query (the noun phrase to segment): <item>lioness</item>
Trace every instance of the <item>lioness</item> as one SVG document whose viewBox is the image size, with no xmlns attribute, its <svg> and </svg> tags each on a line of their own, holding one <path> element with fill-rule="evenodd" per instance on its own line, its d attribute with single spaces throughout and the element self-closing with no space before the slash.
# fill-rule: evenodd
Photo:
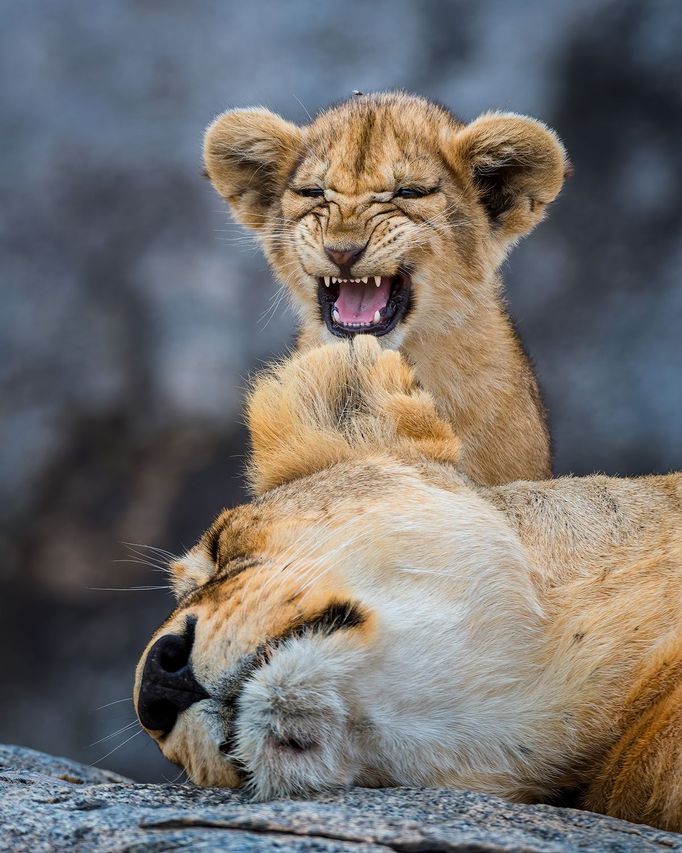
<svg viewBox="0 0 682 853">
<path fill-rule="evenodd" d="M 140 720 L 169 759 L 182 765 L 197 784 L 247 787 L 261 798 L 355 784 L 368 786 L 425 785 L 464 786 L 521 801 L 546 801 L 579 789 L 582 805 L 612 815 L 682 830 L 682 474 L 622 480 L 600 476 L 486 488 L 474 486 L 456 468 L 460 444 L 400 356 L 365 336 L 303 353 L 259 380 L 247 409 L 253 445 L 251 476 L 257 499 L 221 514 L 192 550 L 170 567 L 179 605 L 154 634 L 136 669 L 135 700 Z"/>
<path fill-rule="evenodd" d="M 460 468 L 479 484 L 497 484 L 519 479 L 543 479 L 551 475 L 549 437 L 537 382 L 504 306 L 498 270 L 511 246 L 538 223 L 562 186 L 567 166 L 565 150 L 555 134 L 539 121 L 512 114 L 486 114 L 466 126 L 441 106 L 399 92 L 358 96 L 321 114 L 306 127 L 297 126 L 262 108 L 224 112 L 207 130 L 204 152 L 206 172 L 240 223 L 254 230 L 276 275 L 292 295 L 301 321 L 300 350 L 355 334 L 372 334 L 387 348 L 400 349 L 414 366 L 417 381 L 432 393 L 440 412 L 449 419 L 462 443 Z"/>
</svg>

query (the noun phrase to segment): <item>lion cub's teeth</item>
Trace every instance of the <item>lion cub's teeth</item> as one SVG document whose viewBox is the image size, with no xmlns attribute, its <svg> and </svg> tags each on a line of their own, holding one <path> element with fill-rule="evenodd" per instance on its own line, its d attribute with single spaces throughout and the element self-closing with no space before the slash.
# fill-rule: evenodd
<svg viewBox="0 0 682 853">
<path fill-rule="evenodd" d="M 332 312 L 332 316 L 335 322 L 339 322 L 340 318 L 339 310 L 335 307 L 334 307 Z"/>
<path fill-rule="evenodd" d="M 369 283 L 368 282 L 368 278 L 370 277 L 364 277 L 360 280 L 365 284 Z"/>
<path fill-rule="evenodd" d="M 380 287 L 381 283 L 381 277 L 379 276 L 374 276 L 375 284 L 377 288 Z"/>
<path fill-rule="evenodd" d="M 338 283 L 336 282 L 341 281 L 337 278 L 332 276 L 331 278 L 331 282 L 334 283 Z"/>
<path fill-rule="evenodd" d="M 328 287 L 330 286 L 330 277 L 326 276 L 325 275 L 324 280 L 325 286 Z"/>
<path fill-rule="evenodd" d="M 381 320 L 381 316 L 379 310 L 376 310 L 373 319 L 373 324 L 378 324 Z"/>
</svg>

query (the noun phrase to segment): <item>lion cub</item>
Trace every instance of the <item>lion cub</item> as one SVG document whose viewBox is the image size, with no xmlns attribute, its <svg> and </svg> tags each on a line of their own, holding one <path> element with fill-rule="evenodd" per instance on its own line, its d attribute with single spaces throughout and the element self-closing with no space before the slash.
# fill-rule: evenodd
<svg viewBox="0 0 682 853">
<path fill-rule="evenodd" d="M 537 381 L 504 306 L 498 270 L 510 247 L 542 219 L 547 205 L 558 195 L 568 166 L 564 148 L 554 133 L 538 121 L 513 114 L 487 113 L 466 126 L 440 106 L 402 92 L 357 96 L 318 115 L 308 126 L 299 127 L 262 108 L 227 111 L 216 119 L 206 133 L 204 156 L 207 174 L 240 223 L 254 230 L 276 275 L 289 289 L 301 320 L 300 350 L 356 334 L 374 334 L 385 348 L 399 349 L 412 363 L 419 383 L 430 392 L 462 441 L 461 469 L 480 484 L 498 484 L 520 479 L 543 479 L 551 475 L 549 437 Z"/>
</svg>

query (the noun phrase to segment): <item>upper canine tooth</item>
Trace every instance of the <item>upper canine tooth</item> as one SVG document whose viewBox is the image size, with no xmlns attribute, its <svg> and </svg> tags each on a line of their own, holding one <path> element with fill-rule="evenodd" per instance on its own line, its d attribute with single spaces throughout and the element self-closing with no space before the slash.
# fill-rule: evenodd
<svg viewBox="0 0 682 853">
<path fill-rule="evenodd" d="M 377 288 L 380 287 L 381 283 L 381 276 L 374 276 L 375 284 Z"/>
<path fill-rule="evenodd" d="M 330 278 L 329 276 L 325 276 L 324 279 L 325 286 L 328 287 L 330 286 Z"/>
</svg>

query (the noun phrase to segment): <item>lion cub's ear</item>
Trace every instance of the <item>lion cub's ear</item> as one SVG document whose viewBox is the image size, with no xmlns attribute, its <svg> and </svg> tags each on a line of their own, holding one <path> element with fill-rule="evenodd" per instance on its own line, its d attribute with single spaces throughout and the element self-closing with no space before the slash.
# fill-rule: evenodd
<svg viewBox="0 0 682 853">
<path fill-rule="evenodd" d="M 228 201 L 238 221 L 246 226 L 257 230 L 265 224 L 267 210 L 275 198 L 283 191 L 286 180 L 298 157 L 302 139 L 302 129 L 263 108 L 253 108 L 228 111 L 219 116 L 207 129 L 204 142 L 204 162 L 207 173 L 216 190 Z"/>
<path fill-rule="evenodd" d="M 416 385 L 412 371 L 397 351 L 384 351 L 373 337 L 361 334 L 352 341 L 331 344 L 299 354 L 258 377 L 247 404 L 247 420 L 251 435 L 252 449 L 249 472 L 252 488 L 256 494 L 340 463 L 374 455 L 386 456 L 416 462 L 427 460 L 454 465 L 458 461 L 460 445 L 449 424 L 438 415 L 432 397 Z"/>
<path fill-rule="evenodd" d="M 455 134 L 446 147 L 448 157 L 471 177 L 488 216 L 498 232 L 507 241 L 517 239 L 530 231 L 543 217 L 546 205 L 558 195 L 570 167 L 565 150 L 557 135 L 540 121 L 515 114 L 492 113 L 483 115 Z"/>
</svg>

